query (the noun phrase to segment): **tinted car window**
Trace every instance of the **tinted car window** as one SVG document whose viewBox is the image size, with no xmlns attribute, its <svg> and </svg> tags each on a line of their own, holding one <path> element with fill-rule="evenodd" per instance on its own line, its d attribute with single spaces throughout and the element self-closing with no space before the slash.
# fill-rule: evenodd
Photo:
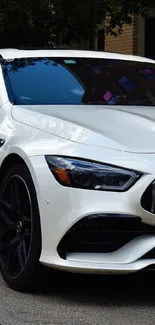
<svg viewBox="0 0 155 325">
<path fill-rule="evenodd" d="M 16 104 L 29 105 L 37 105 L 42 104 L 47 105 L 51 104 L 78 105 L 82 104 L 101 105 L 131 105 L 142 106 L 155 105 L 155 65 L 151 63 L 127 61 L 123 60 L 79 58 L 25 58 L 6 61 L 3 66 L 4 75 L 7 89 L 10 100 Z"/>
</svg>

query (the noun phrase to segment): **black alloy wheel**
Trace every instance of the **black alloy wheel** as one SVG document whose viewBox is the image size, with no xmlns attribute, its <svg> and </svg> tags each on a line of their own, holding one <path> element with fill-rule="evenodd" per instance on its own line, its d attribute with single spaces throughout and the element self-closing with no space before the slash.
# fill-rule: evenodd
<svg viewBox="0 0 155 325">
<path fill-rule="evenodd" d="M 23 165 L 19 165 L 14 167 L 10 170 L 2 183 L 0 190 L 0 263 L 2 275 L 8 286 L 15 290 L 22 291 L 27 291 L 32 284 L 36 268 L 39 264 L 39 260 L 41 249 L 41 240 L 40 219 L 36 193 L 31 176 L 27 168 Z"/>
</svg>

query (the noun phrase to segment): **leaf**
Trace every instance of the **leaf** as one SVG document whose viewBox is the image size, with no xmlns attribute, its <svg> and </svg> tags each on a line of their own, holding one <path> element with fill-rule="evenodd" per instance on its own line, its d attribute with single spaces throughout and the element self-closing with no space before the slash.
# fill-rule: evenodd
<svg viewBox="0 0 155 325">
<path fill-rule="evenodd" d="M 123 24 L 132 24 L 132 15 L 146 15 L 149 8 L 154 7 L 154 0 L 129 0 L 131 1 L 123 0 L 48 0 L 0 0 L 0 31 L 1 47 L 27 47 L 31 46 L 40 47 L 48 46 L 50 44 L 54 44 L 58 46 L 64 44 L 70 44 L 76 41 L 80 42 L 83 40 L 88 41 L 95 35 L 98 24 L 103 24 L 106 33 L 116 34 L 115 29 L 116 26 L 120 27 L 120 31 L 121 33 Z"/>
</svg>

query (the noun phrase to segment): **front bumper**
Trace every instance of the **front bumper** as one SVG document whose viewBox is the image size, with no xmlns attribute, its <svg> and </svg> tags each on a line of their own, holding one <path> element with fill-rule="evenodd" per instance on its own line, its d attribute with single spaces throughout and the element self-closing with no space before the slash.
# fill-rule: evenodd
<svg viewBox="0 0 155 325">
<path fill-rule="evenodd" d="M 155 249 L 155 214 L 145 210 L 141 205 L 141 199 L 145 191 L 155 178 L 155 173 L 146 173 L 129 191 L 122 193 L 94 191 L 66 188 L 57 183 L 48 167 L 44 157 L 38 156 L 27 158 L 26 162 L 29 168 L 36 188 L 40 213 L 42 236 L 42 250 L 40 258 L 40 262 L 50 267 L 64 270 L 72 272 L 91 273 L 132 273 L 150 266 L 155 265 L 155 253 L 150 255 L 145 255 Z M 102 250 L 98 251 L 84 251 L 72 250 L 66 251 L 64 257 L 59 250 L 59 246 L 68 231 L 79 221 L 93 215 L 112 215 L 123 216 L 123 218 L 128 218 L 128 216 L 139 217 L 142 223 L 152 226 L 151 231 L 138 233 L 135 237 L 131 238 L 120 247 L 115 250 L 109 251 Z M 74 237 L 71 239 L 74 241 Z"/>
</svg>

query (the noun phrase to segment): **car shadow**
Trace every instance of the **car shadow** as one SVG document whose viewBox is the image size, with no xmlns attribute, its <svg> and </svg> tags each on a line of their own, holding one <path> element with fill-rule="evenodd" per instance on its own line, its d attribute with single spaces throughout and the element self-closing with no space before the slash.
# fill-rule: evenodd
<svg viewBox="0 0 155 325">
<path fill-rule="evenodd" d="M 73 274 L 61 272 L 57 272 L 53 274 L 52 270 L 45 270 L 41 281 L 39 281 L 39 285 L 35 288 L 35 294 L 48 296 L 53 295 L 60 298 L 63 298 L 63 300 L 71 301 L 77 303 L 93 305 L 96 304 L 101 304 L 109 306 L 115 305 L 119 306 L 132 305 L 140 305 L 144 304 L 155 305 L 155 271 L 151 271 L 143 273 L 138 273 L 131 275 L 89 275 Z"/>
</svg>

